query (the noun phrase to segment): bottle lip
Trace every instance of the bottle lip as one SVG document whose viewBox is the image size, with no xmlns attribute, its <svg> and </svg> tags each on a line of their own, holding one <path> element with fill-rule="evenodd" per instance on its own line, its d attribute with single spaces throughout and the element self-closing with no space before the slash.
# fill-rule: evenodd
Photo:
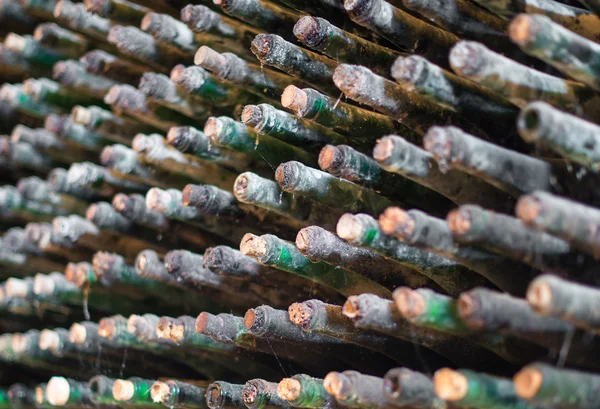
<svg viewBox="0 0 600 409">
<path fill-rule="evenodd" d="M 48 383 L 46 387 L 46 397 L 49 403 L 53 405 L 60 406 L 66 404 L 70 396 L 71 388 L 67 379 L 63 377 L 52 377 Z M 41 343 L 41 337 L 40 340 Z"/>
<path fill-rule="evenodd" d="M 297 115 L 302 116 L 302 113 L 305 109 L 308 103 L 308 95 L 306 91 L 297 87 L 294 85 L 288 85 L 284 90 L 281 98 L 281 102 L 284 107 L 296 112 Z"/>
</svg>

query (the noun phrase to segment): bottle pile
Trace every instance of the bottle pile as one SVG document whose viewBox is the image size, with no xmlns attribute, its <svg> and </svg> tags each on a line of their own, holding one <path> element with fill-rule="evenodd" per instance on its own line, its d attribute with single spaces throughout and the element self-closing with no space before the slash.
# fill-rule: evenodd
<svg viewBox="0 0 600 409">
<path fill-rule="evenodd" d="M 193 5 L 181 0 L 1 0 L 0 17 L 0 197 L 0 409 L 111 408 L 262 409 L 315 408 L 341 409 L 444 408 L 516 409 L 597 409 L 600 405 L 600 287 L 600 176 L 600 2 L 594 0 L 449 0 L 215 0 Z"/>
</svg>

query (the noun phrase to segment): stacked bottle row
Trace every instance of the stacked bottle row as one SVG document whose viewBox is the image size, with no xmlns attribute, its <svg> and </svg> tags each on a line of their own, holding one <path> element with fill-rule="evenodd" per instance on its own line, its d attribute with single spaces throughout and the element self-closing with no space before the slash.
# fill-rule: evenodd
<svg viewBox="0 0 600 409">
<path fill-rule="evenodd" d="M 241 384 L 234 384 L 221 381 L 209 382 L 205 381 L 192 383 L 175 379 L 151 380 L 138 377 L 115 379 L 101 375 L 93 377 L 87 383 L 57 376 L 30 389 L 22 384 L 14 384 L 2 391 L 4 408 L 25 407 L 34 408 L 92 406 L 142 407 L 205 408 L 215 409 L 230 408 L 301 408 L 324 407 L 386 408 L 395 407 L 435 408 L 449 404 L 461 407 L 533 407 L 548 400 L 543 388 L 555 386 L 559 377 L 567 390 L 579 389 L 583 381 L 586 391 L 595 385 L 597 376 L 561 369 L 556 369 L 544 364 L 532 364 L 517 374 L 514 380 L 514 388 L 510 379 L 498 378 L 468 370 L 452 370 L 447 368 L 437 371 L 432 378 L 406 368 L 396 368 L 390 371 L 382 378 L 362 374 L 355 371 L 331 372 L 323 379 L 300 374 L 282 380 L 278 383 L 256 378 Z M 592 407 L 598 402 L 581 396 L 575 400 L 579 407 Z M 564 397 L 553 402 L 561 407 L 571 407 L 574 400 Z"/>
</svg>

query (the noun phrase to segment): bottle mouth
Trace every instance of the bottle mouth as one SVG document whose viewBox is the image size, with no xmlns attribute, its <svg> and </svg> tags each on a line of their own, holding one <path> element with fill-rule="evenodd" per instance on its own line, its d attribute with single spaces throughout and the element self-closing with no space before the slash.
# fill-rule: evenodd
<svg viewBox="0 0 600 409">
<path fill-rule="evenodd" d="M 517 121 L 517 127 L 522 138 L 528 142 L 534 142 L 542 137 L 543 129 L 544 128 L 543 123 L 548 121 L 550 118 L 543 118 L 543 113 L 540 106 L 532 104 L 522 109 Z"/>
<path fill-rule="evenodd" d="M 452 68 L 463 75 L 468 76 L 476 75 L 477 73 L 483 65 L 483 61 L 481 57 L 479 48 L 486 48 L 478 44 L 467 41 L 461 41 L 451 49 L 449 56 L 449 61 Z"/>
</svg>

